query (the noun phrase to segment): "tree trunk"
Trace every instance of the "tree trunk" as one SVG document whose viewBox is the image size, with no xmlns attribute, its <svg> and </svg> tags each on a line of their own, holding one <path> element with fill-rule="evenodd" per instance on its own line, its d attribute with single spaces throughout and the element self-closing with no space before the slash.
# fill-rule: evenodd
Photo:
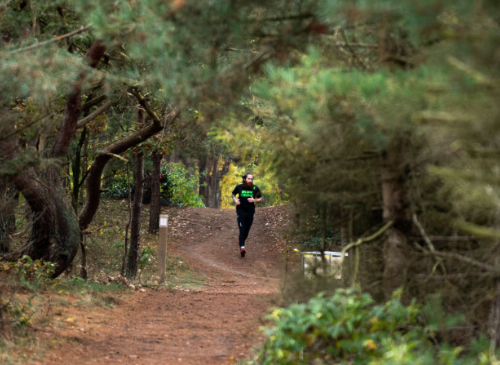
<svg viewBox="0 0 500 365">
<path fill-rule="evenodd" d="M 0 180 L 0 253 L 5 253 L 9 252 L 11 240 L 10 236 L 15 230 L 15 216 L 14 212 L 18 201 L 18 192 L 8 178 L 2 177 Z"/>
<path fill-rule="evenodd" d="M 132 211 L 131 230 L 131 236 L 129 253 L 127 271 L 127 277 L 134 278 L 137 274 L 139 259 L 141 219 L 142 205 L 144 181 L 144 155 L 142 152 L 137 155 L 135 172 L 134 176 L 135 186 L 135 193 Z"/>
<path fill-rule="evenodd" d="M 160 201 L 160 195 L 161 191 L 160 182 L 160 169 L 161 165 L 162 155 L 155 152 L 153 152 L 151 158 L 153 165 L 153 172 L 151 178 L 151 193 L 150 212 L 149 229 L 149 233 L 157 234 L 159 230 L 159 219 L 161 210 Z"/>
<path fill-rule="evenodd" d="M 87 267 L 86 245 L 86 235 L 82 235 L 80 239 L 81 255 L 81 264 L 80 277 L 86 280 L 88 278 Z"/>
<path fill-rule="evenodd" d="M 212 170 L 209 188 L 209 203 L 208 207 L 212 208 L 216 208 L 217 191 L 217 187 L 218 165 L 218 159 L 216 158 L 215 157 L 212 166 Z"/>
<path fill-rule="evenodd" d="M 182 163 L 185 167 L 188 172 L 188 176 L 190 177 L 193 176 L 194 172 L 194 171 L 192 168 L 192 163 L 193 161 L 191 157 L 182 157 L 181 160 Z"/>
<path fill-rule="evenodd" d="M 494 289 L 495 295 L 494 295 L 490 311 L 489 325 L 489 329 L 490 341 L 494 341 L 495 347 L 500 346 L 500 281 L 497 277 L 494 283 L 495 287 Z"/>
<path fill-rule="evenodd" d="M 75 213 L 78 214 L 78 202 L 81 185 L 80 179 L 81 167 L 81 161 L 82 163 L 81 154 L 82 148 L 85 142 L 87 129 L 84 127 L 81 133 L 80 139 L 78 144 L 76 150 L 75 156 L 72 162 L 73 181 L 72 202 Z"/>
<path fill-rule="evenodd" d="M 204 203 L 207 208 L 211 207 L 210 203 L 212 179 L 213 179 L 213 174 L 210 172 L 213 170 L 213 166 L 215 162 L 215 158 L 211 157 L 206 164 L 206 169 L 205 180 L 206 186 L 205 186 L 203 198 L 204 198 Z"/>
<path fill-rule="evenodd" d="M 202 195 L 204 199 L 205 206 L 209 208 L 215 208 L 220 209 L 221 203 L 221 199 L 220 180 L 229 170 L 231 160 L 226 160 L 223 165 L 222 170 L 219 171 L 218 158 L 212 157 L 208 160 L 208 164 L 205 160 L 200 161 L 200 171 L 207 169 L 207 172 L 203 180 L 207 184 L 202 190 L 200 186 L 200 195 Z M 202 180 L 202 178 L 200 174 L 200 184 Z"/>
<path fill-rule="evenodd" d="M 221 171 L 218 174 L 217 179 L 217 183 L 216 187 L 217 191 L 217 209 L 220 209 L 221 205 L 222 196 L 221 195 L 220 181 L 228 172 L 230 167 L 231 161 L 229 159 L 225 161 Z"/>
<path fill-rule="evenodd" d="M 399 140 L 392 144 L 390 148 L 382 154 L 381 169 L 381 173 L 383 200 L 383 218 L 385 222 L 394 221 L 393 226 L 386 232 L 383 250 L 384 262 L 383 287 L 386 298 L 390 298 L 393 291 L 404 284 L 405 280 L 406 259 L 404 252 L 406 244 L 406 238 L 405 233 L 408 233 L 408 221 L 407 216 L 408 200 L 407 195 L 406 180 L 404 172 L 404 140 Z"/>
<path fill-rule="evenodd" d="M 52 166 L 47 173 L 41 176 L 31 169 L 16 176 L 13 181 L 16 186 L 23 194 L 31 209 L 33 222 L 29 240 L 23 247 L 4 256 L 9 261 L 14 261 L 25 255 L 30 256 L 33 260 L 40 259 L 56 263 L 55 277 L 61 274 L 71 263 L 77 252 L 80 234 L 75 213 L 71 204 L 63 188 L 58 168 Z"/>
<path fill-rule="evenodd" d="M 199 159 L 199 195 L 205 198 L 206 190 L 206 174 L 207 160 L 205 156 Z"/>
</svg>

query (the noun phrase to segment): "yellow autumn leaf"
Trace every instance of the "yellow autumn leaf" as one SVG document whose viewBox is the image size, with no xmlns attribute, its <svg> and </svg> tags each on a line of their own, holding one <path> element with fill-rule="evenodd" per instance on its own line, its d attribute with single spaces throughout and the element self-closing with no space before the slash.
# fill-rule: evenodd
<svg viewBox="0 0 500 365">
<path fill-rule="evenodd" d="M 67 318 L 66 321 L 69 322 L 74 322 L 74 319 L 72 318 Z"/>
<path fill-rule="evenodd" d="M 370 339 L 363 341 L 363 345 L 366 349 L 371 350 L 373 350 L 377 348 L 377 347 L 374 341 Z"/>
</svg>

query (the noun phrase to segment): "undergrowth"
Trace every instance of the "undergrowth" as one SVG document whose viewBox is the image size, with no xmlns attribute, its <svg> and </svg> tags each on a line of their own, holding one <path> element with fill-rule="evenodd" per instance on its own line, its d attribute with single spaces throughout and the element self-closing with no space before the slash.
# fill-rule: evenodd
<svg viewBox="0 0 500 365">
<path fill-rule="evenodd" d="M 81 310 L 88 312 L 96 312 L 99 308 L 112 309 L 121 302 L 120 297 L 130 291 L 125 286 L 115 283 L 106 284 L 84 280 L 75 276 L 68 279 L 50 279 L 54 269 L 54 264 L 38 260 L 32 260 L 27 255 L 16 262 L 0 264 L 0 364 L 13 364 L 22 361 L 29 363 L 42 360 L 42 356 L 46 349 L 37 339 L 35 335 L 35 330 L 45 327 L 52 327 L 59 328 L 73 326 L 81 320 Z"/>
<path fill-rule="evenodd" d="M 273 308 L 266 319 L 273 324 L 262 328 L 266 339 L 256 357 L 247 363 L 256 365 L 329 364 L 349 364 L 392 365 L 417 364 L 467 365 L 490 364 L 494 357 L 487 338 L 479 338 L 467 348 L 454 346 L 443 341 L 438 341 L 441 332 L 460 324 L 461 318 L 446 318 L 447 328 L 443 329 L 425 313 L 434 312 L 432 307 L 423 307 L 413 302 L 406 306 L 400 300 L 401 290 L 395 291 L 392 299 L 378 306 L 370 295 L 353 288 L 336 290 L 330 297 L 320 294 L 303 304 L 293 304 L 285 308 Z"/>
</svg>

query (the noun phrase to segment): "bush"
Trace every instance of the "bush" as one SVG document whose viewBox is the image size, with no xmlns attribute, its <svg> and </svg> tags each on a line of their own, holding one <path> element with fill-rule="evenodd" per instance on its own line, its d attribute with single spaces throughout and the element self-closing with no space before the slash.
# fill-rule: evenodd
<svg viewBox="0 0 500 365">
<path fill-rule="evenodd" d="M 180 205 L 187 206 L 204 207 L 203 199 L 197 193 L 199 178 L 197 173 L 189 177 L 189 172 L 180 162 L 161 167 L 160 192 L 160 204 L 164 206 L 169 205 Z M 124 173 L 120 175 L 115 175 L 110 181 L 108 189 L 104 194 L 111 198 L 116 199 L 123 199 L 128 197 L 128 188 L 127 177 Z M 151 200 L 151 171 L 145 171 L 146 179 L 143 199 L 143 203 L 149 204 Z M 132 199 L 134 192 L 134 184 L 131 176 L 130 182 L 132 193 Z"/>
<path fill-rule="evenodd" d="M 463 353 L 463 349 L 435 345 L 435 335 L 432 328 L 424 326 L 420 309 L 414 302 L 405 307 L 400 300 L 401 291 L 396 291 L 392 299 L 383 305 L 376 305 L 369 294 L 361 293 L 356 289 L 338 289 L 332 297 L 326 298 L 321 294 L 304 304 L 294 304 L 286 308 L 274 308 L 267 319 L 273 321 L 275 326 L 263 328 L 267 338 L 253 364 L 354 364 L 388 365 L 393 364 L 490 364 L 486 354 L 476 350 Z M 487 341 L 474 348 L 486 349 L 488 345 Z"/>
<path fill-rule="evenodd" d="M 37 260 L 33 261 L 30 256 L 24 255 L 22 258 L 15 262 L 3 263 L 0 267 L 0 271 L 13 272 L 16 278 L 21 284 L 26 286 L 28 283 L 32 283 L 38 286 L 51 281 L 51 278 L 55 270 L 55 264 L 49 261 Z"/>
<path fill-rule="evenodd" d="M 179 205 L 197 207 L 205 207 L 202 197 L 197 194 L 199 183 L 199 174 L 196 173 L 189 177 L 189 171 L 180 163 L 170 164 L 170 170 L 162 169 L 162 174 L 168 174 L 168 178 L 171 182 L 170 191 L 172 195 L 172 200 L 175 205 Z"/>
</svg>

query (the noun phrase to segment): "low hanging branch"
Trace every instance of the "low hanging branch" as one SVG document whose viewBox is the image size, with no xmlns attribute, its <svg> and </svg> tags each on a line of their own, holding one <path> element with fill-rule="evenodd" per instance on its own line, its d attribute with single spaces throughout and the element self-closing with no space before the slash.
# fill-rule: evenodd
<svg viewBox="0 0 500 365">
<path fill-rule="evenodd" d="M 429 248 L 428 251 L 417 243 L 416 244 L 417 247 L 426 254 L 438 257 L 449 258 L 455 259 L 463 262 L 483 269 L 492 273 L 500 274 L 500 269 L 493 267 L 495 266 L 489 265 L 484 263 L 470 258 L 465 256 L 450 252 L 446 252 L 436 251 L 434 246 L 424 230 L 422 226 L 418 220 L 414 213 L 413 218 L 414 225 L 416 225 Z"/>
<path fill-rule="evenodd" d="M 114 105 L 114 102 L 109 102 L 102 106 L 86 117 L 82 119 L 77 122 L 76 129 L 78 129 L 82 128 L 86 125 L 92 121 L 97 117 L 108 110 L 110 107 Z"/>
<path fill-rule="evenodd" d="M 438 257 L 453 258 L 458 260 L 483 269 L 493 272 L 497 272 L 498 271 L 495 267 L 481 262 L 458 254 L 449 252 L 444 252 L 436 251 L 434 246 L 431 241 L 429 237 L 418 220 L 415 214 L 413 216 L 413 221 L 419 230 L 426 243 L 429 247 L 430 251 L 417 244 L 417 246 L 420 250 L 429 255 L 433 255 Z"/>
<path fill-rule="evenodd" d="M 379 237 L 389 229 L 394 223 L 394 221 L 389 221 L 381 228 L 376 232 L 368 237 L 360 238 L 356 241 L 352 242 L 345 246 L 342 250 L 339 264 L 336 270 L 335 270 L 330 274 L 322 277 L 332 277 L 338 275 L 339 271 L 341 271 L 345 256 L 347 251 L 355 247 L 357 247 L 365 243 L 371 242 Z"/>
<path fill-rule="evenodd" d="M 369 242 L 374 240 L 383 234 L 388 229 L 394 224 L 394 221 L 390 221 L 387 223 L 380 229 L 376 232 L 370 236 L 363 238 L 359 239 L 355 242 L 350 243 L 343 248 L 341 252 L 341 257 L 339 265 L 340 268 L 342 265 L 347 251 L 354 247 L 360 246 L 361 244 Z"/>
<path fill-rule="evenodd" d="M 84 26 L 86 27 L 81 27 L 81 28 L 72 32 L 64 34 L 64 35 L 57 36 L 53 39 L 46 41 L 38 43 L 34 45 L 19 49 L 15 50 L 10 53 L 15 53 L 22 52 L 41 47 L 54 42 L 57 42 L 64 39 L 69 38 L 73 36 L 83 32 L 91 28 L 91 26 Z"/>
<path fill-rule="evenodd" d="M 108 161 L 114 157 L 121 158 L 120 154 L 141 143 L 159 132 L 163 129 L 163 125 L 161 121 L 142 95 L 137 90 L 131 90 L 131 92 L 137 99 L 139 103 L 144 109 L 153 122 L 128 136 L 118 141 L 113 143 L 100 151 L 95 158 L 86 181 L 87 193 L 87 201 L 79 217 L 80 230 L 85 230 L 91 222 L 95 215 L 100 204 L 101 186 L 102 173 Z M 174 108 L 165 118 L 167 121 L 172 122 L 180 116 L 180 108 Z"/>
<path fill-rule="evenodd" d="M 95 98 L 86 102 L 86 103 L 81 106 L 81 110 L 82 112 L 87 110 L 99 104 L 103 101 L 107 99 L 109 97 L 106 95 L 102 95 L 100 96 Z"/>
</svg>

